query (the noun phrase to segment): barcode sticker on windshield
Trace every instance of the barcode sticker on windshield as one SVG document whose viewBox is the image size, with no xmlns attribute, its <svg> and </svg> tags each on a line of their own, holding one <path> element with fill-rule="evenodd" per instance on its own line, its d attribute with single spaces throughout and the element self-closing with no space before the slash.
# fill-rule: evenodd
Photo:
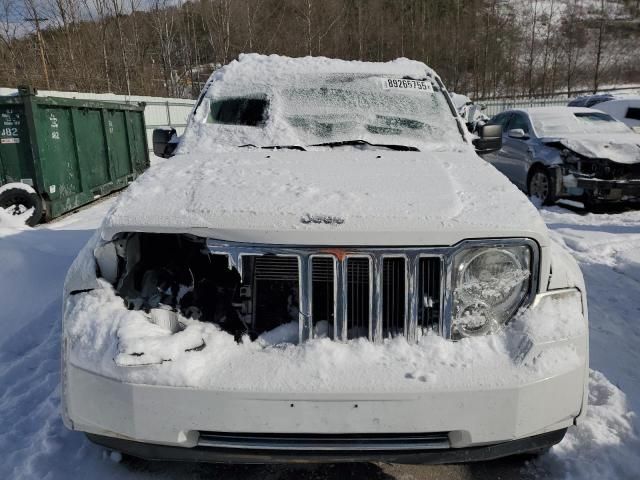
<svg viewBox="0 0 640 480">
<path fill-rule="evenodd" d="M 429 93 L 433 93 L 433 86 L 431 82 L 427 81 L 408 79 L 393 79 L 389 78 L 383 80 L 383 89 L 393 89 L 410 90 L 421 91 Z"/>
</svg>

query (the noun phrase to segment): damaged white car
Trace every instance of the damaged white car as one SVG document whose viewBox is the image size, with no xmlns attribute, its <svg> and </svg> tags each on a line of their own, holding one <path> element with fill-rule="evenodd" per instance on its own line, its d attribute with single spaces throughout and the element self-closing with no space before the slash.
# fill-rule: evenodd
<svg viewBox="0 0 640 480">
<path fill-rule="evenodd" d="M 221 462 L 312 462 L 378 460 L 419 463 L 472 461 L 545 450 L 585 415 L 588 371 L 588 327 L 584 280 L 574 260 L 552 241 L 536 209 L 503 175 L 481 160 L 439 77 L 422 63 L 403 59 L 382 64 L 311 58 L 245 55 L 212 74 L 172 157 L 150 169 L 123 194 L 71 268 L 65 285 L 62 388 L 64 424 L 110 449 L 145 458 Z M 474 142 L 478 150 L 500 147 L 500 127 L 488 126 Z M 157 132 L 155 152 L 169 156 L 171 132 Z"/>
<path fill-rule="evenodd" d="M 486 154 L 484 158 L 530 195 L 537 198 L 544 204 L 550 205 L 562 198 L 581 200 L 588 207 L 615 202 L 640 202 L 640 136 L 621 122 L 607 114 L 590 108 L 570 107 L 537 107 L 525 109 L 508 110 L 493 117 L 489 123 L 503 126 L 503 142 L 500 150 Z"/>
</svg>

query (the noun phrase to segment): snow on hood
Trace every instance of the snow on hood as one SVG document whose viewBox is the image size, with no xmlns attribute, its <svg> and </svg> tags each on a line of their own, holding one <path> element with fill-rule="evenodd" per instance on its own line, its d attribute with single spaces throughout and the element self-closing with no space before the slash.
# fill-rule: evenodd
<svg viewBox="0 0 640 480">
<path fill-rule="evenodd" d="M 545 143 L 560 143 L 568 149 L 589 158 L 603 158 L 611 160 L 618 163 L 627 164 L 634 164 L 640 162 L 640 135 L 630 132 L 619 134 L 606 134 L 599 135 L 595 134 L 585 135 L 565 135 L 561 138 L 546 138 L 540 139 Z"/>
<path fill-rule="evenodd" d="M 547 243 L 547 231 L 535 208 L 505 177 L 475 155 L 471 147 L 463 146 L 458 152 L 401 152 L 386 150 L 363 151 L 340 149 L 330 151 L 250 150 L 204 154 L 178 155 L 152 168 L 124 192 L 104 222 L 102 236 L 107 240 L 122 231 L 181 232 L 230 241 L 280 244 L 335 245 L 452 245 L 465 238 L 507 237 L 523 236 L 533 238 L 543 245 Z"/>
</svg>

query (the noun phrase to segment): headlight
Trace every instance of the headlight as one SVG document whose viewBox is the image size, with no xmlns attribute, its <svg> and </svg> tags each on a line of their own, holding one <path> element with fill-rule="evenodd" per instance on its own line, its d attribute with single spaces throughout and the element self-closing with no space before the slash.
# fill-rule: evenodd
<svg viewBox="0 0 640 480">
<path fill-rule="evenodd" d="M 455 256 L 453 277 L 452 334 L 454 338 L 482 335 L 496 331 L 510 319 L 529 294 L 531 282 L 531 248 L 524 246 L 474 247 L 463 250 Z"/>
</svg>

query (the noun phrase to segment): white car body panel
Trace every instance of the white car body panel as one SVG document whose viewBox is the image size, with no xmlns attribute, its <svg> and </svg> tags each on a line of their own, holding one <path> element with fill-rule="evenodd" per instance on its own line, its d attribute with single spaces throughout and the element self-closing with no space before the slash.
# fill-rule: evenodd
<svg viewBox="0 0 640 480">
<path fill-rule="evenodd" d="M 637 133 L 640 133 L 640 119 L 637 118 L 637 115 L 630 115 L 629 109 L 635 109 L 636 113 L 640 108 L 640 96 L 630 95 L 603 102 L 596 104 L 593 108 L 607 113 L 616 119 L 624 123 Z"/>
</svg>

